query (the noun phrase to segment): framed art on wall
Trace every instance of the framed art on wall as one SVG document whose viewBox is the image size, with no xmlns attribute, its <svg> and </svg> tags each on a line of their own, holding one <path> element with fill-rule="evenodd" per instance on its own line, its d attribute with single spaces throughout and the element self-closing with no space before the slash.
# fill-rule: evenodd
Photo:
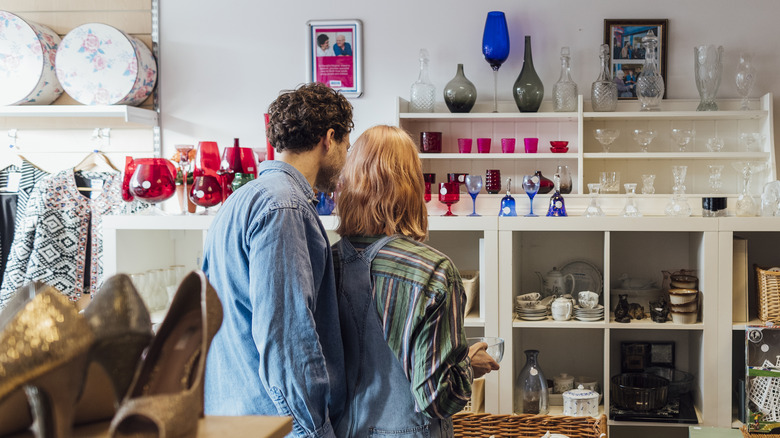
<svg viewBox="0 0 780 438">
<path fill-rule="evenodd" d="M 312 20 L 307 22 L 308 31 L 307 78 L 308 82 L 321 82 L 339 91 L 348 98 L 357 98 L 363 93 L 362 57 L 362 21 L 355 19 L 351 20 Z"/>
<path fill-rule="evenodd" d="M 624 100 L 637 99 L 636 88 L 637 79 L 642 70 L 645 58 L 645 50 L 642 44 L 642 39 L 651 33 L 658 38 L 658 55 L 659 71 L 665 82 L 667 69 L 668 25 L 668 19 L 604 19 L 604 44 L 610 45 L 610 64 L 613 77 L 618 83 L 618 98 Z M 621 79 L 625 86 L 621 88 Z"/>
</svg>

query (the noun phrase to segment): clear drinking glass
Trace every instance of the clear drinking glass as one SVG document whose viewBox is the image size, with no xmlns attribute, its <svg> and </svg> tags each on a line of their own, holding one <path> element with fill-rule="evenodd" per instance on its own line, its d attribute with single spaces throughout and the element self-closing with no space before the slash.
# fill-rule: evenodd
<svg viewBox="0 0 780 438">
<path fill-rule="evenodd" d="M 648 148 L 657 134 L 656 131 L 649 129 L 635 129 L 632 134 L 634 139 L 640 146 L 641 152 L 648 153 Z"/>
<path fill-rule="evenodd" d="M 616 193 L 619 191 L 620 183 L 620 173 L 612 171 L 600 172 L 600 189 L 601 193 Z"/>
<path fill-rule="evenodd" d="M 721 178 L 724 165 L 708 165 L 709 175 L 709 182 L 711 193 L 715 194 L 719 194 L 722 186 L 722 182 Z"/>
<path fill-rule="evenodd" d="M 597 141 L 602 145 L 603 151 L 605 153 L 609 152 L 610 145 L 619 137 L 620 131 L 616 129 L 603 129 L 599 128 L 594 130 L 594 136 Z"/>
<path fill-rule="evenodd" d="M 685 152 L 688 144 L 690 144 L 694 137 L 694 131 L 689 129 L 681 129 L 675 128 L 671 130 L 671 135 L 678 147 L 680 152 Z"/>
<path fill-rule="evenodd" d="M 468 192 L 472 198 L 473 204 L 473 212 L 467 216 L 482 216 L 477 214 L 475 209 L 476 203 L 476 198 L 478 194 L 481 190 L 483 186 L 483 181 L 481 176 L 469 174 L 465 176 L 465 184 Z"/>
<path fill-rule="evenodd" d="M 641 177 L 643 185 L 642 188 L 642 194 L 654 194 L 655 192 L 654 186 L 655 174 L 642 174 Z"/>
<path fill-rule="evenodd" d="M 736 75 L 736 85 L 738 94 L 742 97 L 740 110 L 750 110 L 749 99 L 750 92 L 756 80 L 756 69 L 752 61 L 752 53 L 741 53 Z"/>
</svg>

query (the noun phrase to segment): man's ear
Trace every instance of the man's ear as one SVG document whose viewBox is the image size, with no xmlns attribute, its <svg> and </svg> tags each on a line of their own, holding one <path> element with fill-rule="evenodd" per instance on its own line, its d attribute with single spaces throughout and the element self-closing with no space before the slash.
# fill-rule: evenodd
<svg viewBox="0 0 780 438">
<path fill-rule="evenodd" d="M 325 152 L 329 152 L 331 147 L 333 147 L 334 143 L 335 130 L 331 128 L 326 132 L 326 133 L 323 139 L 324 139 Z"/>
</svg>

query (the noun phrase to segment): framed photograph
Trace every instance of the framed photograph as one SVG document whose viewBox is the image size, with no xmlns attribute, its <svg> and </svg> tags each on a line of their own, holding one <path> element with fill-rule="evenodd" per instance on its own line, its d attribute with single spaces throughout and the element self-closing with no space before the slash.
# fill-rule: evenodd
<svg viewBox="0 0 780 438">
<path fill-rule="evenodd" d="M 363 91 L 362 56 L 362 22 L 356 19 L 351 20 L 330 20 L 326 21 L 312 20 L 307 22 L 309 43 L 307 61 L 307 82 L 321 82 L 339 91 L 348 98 L 355 98 L 360 97 Z"/>
<path fill-rule="evenodd" d="M 604 19 L 604 44 L 610 45 L 610 64 L 614 80 L 618 83 L 618 91 L 619 99 L 624 100 L 637 99 L 636 90 L 637 79 L 642 70 L 645 57 L 645 50 L 642 44 L 642 38 L 647 36 L 650 31 L 658 38 L 658 51 L 659 71 L 668 90 L 667 75 L 668 19 Z M 624 86 L 620 85 L 621 80 Z"/>
</svg>

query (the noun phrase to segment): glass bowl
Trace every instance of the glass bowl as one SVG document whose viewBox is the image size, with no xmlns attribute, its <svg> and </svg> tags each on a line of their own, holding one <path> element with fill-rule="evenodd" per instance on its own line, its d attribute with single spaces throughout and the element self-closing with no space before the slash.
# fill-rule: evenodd
<svg viewBox="0 0 780 438">
<path fill-rule="evenodd" d="M 503 357 L 504 351 L 504 339 L 499 337 L 472 337 L 467 339 L 468 345 L 471 346 L 479 342 L 485 342 L 488 346 L 486 351 L 496 362 L 500 363 Z"/>
<path fill-rule="evenodd" d="M 670 381 L 668 389 L 668 397 L 677 397 L 691 391 L 694 379 L 693 374 L 675 368 L 661 367 L 647 367 L 644 372 L 662 377 Z"/>
<path fill-rule="evenodd" d="M 668 392 L 670 381 L 663 377 L 648 373 L 624 373 L 613 376 L 611 380 L 611 396 L 616 406 L 622 409 L 634 411 L 648 411 L 661 409 L 667 404 Z"/>
</svg>

